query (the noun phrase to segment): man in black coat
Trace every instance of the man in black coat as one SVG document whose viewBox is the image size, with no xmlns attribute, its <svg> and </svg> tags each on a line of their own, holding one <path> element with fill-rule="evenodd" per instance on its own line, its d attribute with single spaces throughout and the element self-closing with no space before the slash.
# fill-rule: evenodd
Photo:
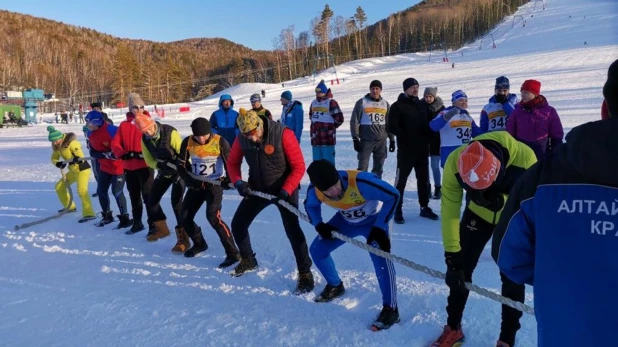
<svg viewBox="0 0 618 347">
<path fill-rule="evenodd" d="M 420 216 L 426 218 L 437 220 L 438 216 L 428 207 L 429 199 L 429 170 L 428 166 L 429 142 L 431 131 L 428 125 L 427 105 L 418 98 L 419 83 L 413 78 L 408 78 L 403 83 L 404 92 L 399 95 L 398 99 L 390 108 L 388 124 L 388 131 L 396 135 L 397 145 L 397 173 L 395 181 L 395 186 L 400 193 L 400 197 L 394 217 L 395 222 L 399 224 L 405 223 L 402 212 L 403 198 L 406 184 L 410 173 L 414 169 L 417 181 L 417 190 L 421 209 Z"/>
</svg>

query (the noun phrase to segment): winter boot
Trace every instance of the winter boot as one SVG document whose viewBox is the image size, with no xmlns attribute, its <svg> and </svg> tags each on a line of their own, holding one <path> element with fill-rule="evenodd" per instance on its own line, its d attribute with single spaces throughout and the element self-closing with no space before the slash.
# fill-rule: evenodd
<svg viewBox="0 0 618 347">
<path fill-rule="evenodd" d="M 443 332 L 439 338 L 430 346 L 433 347 L 458 347 L 462 345 L 465 340 L 465 336 L 460 326 L 457 330 L 453 330 L 450 326 L 446 325 L 444 328 Z"/>
<path fill-rule="evenodd" d="M 102 227 L 113 222 L 114 220 L 111 210 L 107 212 L 102 212 L 102 219 L 98 222 L 95 225 L 95 226 L 100 227 Z"/>
<path fill-rule="evenodd" d="M 167 225 L 165 220 L 159 220 L 161 221 L 157 221 L 153 222 L 155 229 L 155 230 L 151 235 L 150 232 L 147 236 L 147 241 L 152 242 L 159 240 L 158 239 L 164 238 L 170 235 L 170 231 Z"/>
<path fill-rule="evenodd" d="M 177 242 L 173 248 L 172 247 L 172 252 L 175 253 L 184 253 L 190 246 L 189 238 L 187 234 L 182 226 L 177 226 L 175 227 L 175 231 L 177 238 Z"/>
<path fill-rule="evenodd" d="M 65 213 L 72 213 L 77 211 L 76 208 L 70 209 L 67 211 L 65 211 L 64 207 L 63 209 L 58 210 L 58 213 L 67 212 Z"/>
<path fill-rule="evenodd" d="M 430 219 L 434 220 L 438 220 L 438 215 L 433 212 L 431 208 L 427 207 L 421 207 L 420 215 L 421 217 Z"/>
<path fill-rule="evenodd" d="M 197 228 L 196 236 L 190 238 L 193 242 L 193 246 L 185 251 L 184 254 L 185 257 L 190 258 L 194 257 L 198 254 L 202 252 L 205 252 L 208 248 L 208 246 L 205 240 L 201 231 L 201 228 Z"/>
<path fill-rule="evenodd" d="M 396 211 L 394 215 L 394 222 L 398 224 L 403 224 L 405 223 L 405 219 L 403 217 L 402 211 Z"/>
<path fill-rule="evenodd" d="M 434 196 L 433 194 L 433 199 L 437 199 L 437 200 L 441 199 L 441 186 L 436 186 L 435 189 Z"/>
<path fill-rule="evenodd" d="M 124 214 L 122 215 L 118 215 L 119 223 L 116 227 L 115 229 L 120 229 L 129 227 L 133 225 L 133 220 L 131 220 L 128 214 Z"/>
<path fill-rule="evenodd" d="M 323 291 L 313 300 L 316 302 L 329 302 L 338 297 L 343 295 L 345 293 L 345 289 L 342 281 L 338 286 L 334 286 L 327 284 Z"/>
<path fill-rule="evenodd" d="M 245 258 L 241 258 L 240 263 L 239 263 L 231 274 L 234 277 L 239 277 L 248 272 L 254 271 L 258 268 L 258 264 L 254 253 L 251 257 Z"/>
<path fill-rule="evenodd" d="M 83 216 L 82 218 L 78 220 L 78 223 L 83 223 L 96 219 L 96 217 L 94 216 Z"/>
<path fill-rule="evenodd" d="M 141 231 L 145 229 L 145 228 L 141 220 L 135 220 L 134 219 L 133 224 L 130 230 L 125 232 L 126 235 L 131 235 Z"/>
<path fill-rule="evenodd" d="M 297 284 L 296 288 L 294 292 L 294 295 L 299 295 L 307 293 L 313 290 L 315 286 L 313 275 L 311 271 L 307 271 L 309 272 L 302 272 L 304 273 L 299 272 Z"/>
<path fill-rule="evenodd" d="M 218 265 L 218 268 L 222 269 L 230 266 L 233 265 L 241 260 L 241 258 L 239 254 L 237 253 L 235 254 L 227 255 L 224 261 Z"/>
<path fill-rule="evenodd" d="M 394 324 L 400 322 L 400 319 L 397 307 L 393 308 L 384 305 L 382 310 L 375 321 L 372 324 L 371 330 L 375 331 L 384 330 L 390 328 Z"/>
</svg>

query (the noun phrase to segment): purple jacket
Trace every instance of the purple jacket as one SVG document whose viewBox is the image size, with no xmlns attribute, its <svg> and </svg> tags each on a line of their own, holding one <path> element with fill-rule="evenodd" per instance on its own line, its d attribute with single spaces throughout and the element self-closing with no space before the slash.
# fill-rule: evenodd
<svg viewBox="0 0 618 347">
<path fill-rule="evenodd" d="M 516 105 L 508 120 L 506 129 L 515 139 L 526 144 L 533 149 L 538 159 L 543 157 L 561 144 L 564 134 L 563 128 L 559 117 L 556 111 L 553 107 L 549 106 L 545 97 L 539 94 L 533 106 L 528 106 L 521 102 Z"/>
</svg>

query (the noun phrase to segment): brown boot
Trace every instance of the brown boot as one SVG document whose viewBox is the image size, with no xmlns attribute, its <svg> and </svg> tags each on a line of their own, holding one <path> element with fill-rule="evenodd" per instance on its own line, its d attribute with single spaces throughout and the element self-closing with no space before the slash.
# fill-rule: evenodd
<svg viewBox="0 0 618 347">
<path fill-rule="evenodd" d="M 177 242 L 175 246 L 172 248 L 172 252 L 175 253 L 184 253 L 190 246 L 189 238 L 187 234 L 182 226 L 176 226 L 175 229 L 176 234 L 177 238 Z"/>
<path fill-rule="evenodd" d="M 151 242 L 156 241 L 159 239 L 166 237 L 170 235 L 170 231 L 167 225 L 165 220 L 159 220 L 161 221 L 156 221 L 153 223 L 155 228 L 156 229 L 154 233 L 149 233 L 147 236 L 147 240 Z"/>
</svg>

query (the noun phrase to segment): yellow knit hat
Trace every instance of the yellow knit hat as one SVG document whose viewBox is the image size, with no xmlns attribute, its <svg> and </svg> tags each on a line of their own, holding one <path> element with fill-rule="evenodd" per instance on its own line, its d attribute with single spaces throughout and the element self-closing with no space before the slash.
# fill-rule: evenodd
<svg viewBox="0 0 618 347">
<path fill-rule="evenodd" d="M 237 118 L 237 124 L 241 133 L 247 133 L 253 130 L 263 126 L 263 120 L 259 117 L 255 111 L 251 110 L 247 111 L 243 108 L 239 108 L 239 115 Z"/>
</svg>

